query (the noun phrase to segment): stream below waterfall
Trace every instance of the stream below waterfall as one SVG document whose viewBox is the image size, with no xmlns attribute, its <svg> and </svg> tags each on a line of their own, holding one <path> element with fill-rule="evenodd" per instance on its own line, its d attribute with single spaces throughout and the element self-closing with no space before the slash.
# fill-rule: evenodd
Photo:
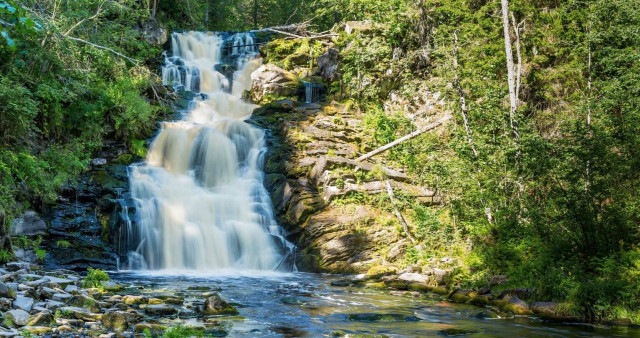
<svg viewBox="0 0 640 338">
<path fill-rule="evenodd" d="M 342 280 L 343 276 L 303 273 L 245 273 L 230 270 L 226 275 L 222 273 L 211 275 L 189 272 L 178 274 L 121 272 L 113 274 L 114 280 L 122 284 L 145 285 L 142 293 L 150 296 L 166 293 L 184 297 L 186 303 L 196 305 L 206 290 L 219 291 L 223 298 L 237 307 L 240 316 L 218 317 L 214 323 L 204 322 L 202 318 L 172 319 L 160 319 L 161 323 L 174 326 L 179 323 L 213 329 L 221 335 L 252 337 L 256 336 L 313 337 L 343 334 L 370 334 L 394 337 L 434 337 L 466 332 L 472 337 L 640 337 L 640 330 L 626 327 L 602 327 L 587 325 L 563 325 L 547 323 L 535 318 L 521 317 L 506 319 L 493 318 L 489 309 L 468 305 L 452 303 L 435 294 L 423 294 L 417 297 L 391 295 L 389 291 L 354 287 L 333 287 L 330 282 Z"/>
</svg>

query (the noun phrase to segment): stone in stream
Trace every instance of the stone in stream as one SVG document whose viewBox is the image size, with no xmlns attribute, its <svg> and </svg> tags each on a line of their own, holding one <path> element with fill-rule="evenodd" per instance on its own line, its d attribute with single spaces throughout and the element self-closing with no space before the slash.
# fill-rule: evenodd
<svg viewBox="0 0 640 338">
<path fill-rule="evenodd" d="M 144 310 L 146 314 L 156 316 L 162 316 L 173 315 L 177 314 L 178 310 L 168 305 L 164 304 L 155 304 L 147 306 Z"/>
<path fill-rule="evenodd" d="M 6 312 L 5 314 L 5 318 L 8 318 L 11 322 L 17 326 L 24 326 L 28 324 L 29 320 L 29 313 L 23 310 L 19 309 L 14 309 L 16 310 L 11 310 Z"/>
<path fill-rule="evenodd" d="M 87 321 L 94 321 L 102 319 L 102 314 L 93 313 L 85 308 L 67 306 L 57 309 L 56 313 L 56 317 L 65 318 L 73 318 L 82 320 Z"/>
<path fill-rule="evenodd" d="M 11 309 L 12 309 L 12 300 L 8 298 L 0 298 L 0 311 L 7 311 Z"/>
<path fill-rule="evenodd" d="M 70 298 L 67 302 L 68 305 L 71 306 L 79 307 L 87 309 L 93 312 L 97 312 L 101 309 L 100 308 L 97 303 L 94 299 L 88 296 L 80 294 L 78 294 Z"/>
<path fill-rule="evenodd" d="M 129 315 L 127 312 L 121 311 L 109 311 L 104 314 L 102 318 L 102 322 L 105 328 L 112 329 L 119 332 L 126 330 L 128 327 L 128 323 L 127 319 Z"/>
<path fill-rule="evenodd" d="M 240 313 L 233 306 L 229 304 L 221 298 L 217 293 L 207 298 L 204 304 L 202 312 L 207 315 L 225 315 L 223 314 L 232 315 L 236 315 Z"/>
<path fill-rule="evenodd" d="M 13 308 L 23 310 L 27 312 L 30 312 L 32 308 L 34 303 L 34 299 L 29 297 L 20 296 L 16 296 L 18 297 L 13 301 Z"/>
<path fill-rule="evenodd" d="M 438 335 L 439 334 L 443 336 L 460 336 L 471 335 L 477 333 L 478 333 L 478 331 L 462 329 L 450 328 L 438 331 Z"/>
<path fill-rule="evenodd" d="M 358 314 L 352 314 L 348 315 L 348 319 L 352 321 L 365 322 L 410 322 L 419 321 L 419 318 L 410 315 L 406 315 L 393 313 L 362 313 Z"/>
<path fill-rule="evenodd" d="M 44 335 L 54 330 L 50 327 L 46 326 L 26 326 L 21 329 L 24 331 L 26 331 L 33 335 L 39 336 Z"/>
</svg>

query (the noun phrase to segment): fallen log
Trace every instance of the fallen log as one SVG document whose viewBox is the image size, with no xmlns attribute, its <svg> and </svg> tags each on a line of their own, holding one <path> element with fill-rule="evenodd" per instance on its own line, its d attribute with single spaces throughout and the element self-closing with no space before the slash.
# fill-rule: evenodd
<svg viewBox="0 0 640 338">
<path fill-rule="evenodd" d="M 374 150 L 356 159 L 358 163 L 387 150 L 397 145 L 406 141 L 414 138 L 426 132 L 434 129 L 440 126 L 453 117 L 448 116 L 444 118 L 423 128 L 401 138 L 388 144 Z"/>
<path fill-rule="evenodd" d="M 395 202 L 394 198 L 393 189 L 389 180 L 387 180 L 386 183 L 386 189 L 392 205 L 394 209 L 394 212 L 396 216 L 401 223 L 404 231 L 413 244 L 417 243 L 416 242 L 409 230 L 408 224 L 406 222 L 404 218 L 400 212 Z"/>
</svg>

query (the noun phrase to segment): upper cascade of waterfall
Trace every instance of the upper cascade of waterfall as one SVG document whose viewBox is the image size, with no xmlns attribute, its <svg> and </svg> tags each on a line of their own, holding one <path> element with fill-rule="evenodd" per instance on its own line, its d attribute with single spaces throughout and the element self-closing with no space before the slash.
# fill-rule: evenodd
<svg viewBox="0 0 640 338">
<path fill-rule="evenodd" d="M 249 32 L 232 35 L 200 32 L 172 33 L 172 49 L 162 69 L 163 84 L 196 94 L 180 121 L 162 122 L 162 128 L 150 147 L 145 163 L 133 166 L 130 174 L 131 195 L 135 202 L 136 218 L 120 235 L 118 246 L 121 255 L 128 255 L 128 269 L 194 269 L 203 270 L 226 269 L 290 270 L 296 268 L 293 262 L 294 246 L 284 239 L 282 228 L 275 221 L 269 195 L 263 185 L 263 155 L 265 151 L 264 132 L 244 122 L 250 116 L 255 106 L 243 100 L 241 94 L 251 86 L 251 74 L 262 64 L 254 38 Z"/>
</svg>

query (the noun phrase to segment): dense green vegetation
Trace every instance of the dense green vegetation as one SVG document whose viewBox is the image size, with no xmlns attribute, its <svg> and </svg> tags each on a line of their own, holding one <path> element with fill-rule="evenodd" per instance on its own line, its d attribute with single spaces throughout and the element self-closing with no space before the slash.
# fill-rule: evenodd
<svg viewBox="0 0 640 338">
<path fill-rule="evenodd" d="M 340 80 L 330 84 L 330 99 L 346 101 L 367 114 L 366 125 L 372 131 L 361 147 L 374 148 L 405 135 L 414 127 L 401 109 L 384 109 L 392 91 L 409 103 L 414 97 L 438 92 L 450 103 L 457 123 L 447 134 L 426 134 L 387 152 L 387 160 L 404 167 L 424 185 L 437 189 L 445 200 L 443 206 L 426 208 L 404 198 L 402 211 L 411 215 L 414 234 L 424 245 L 408 250 L 407 263 L 426 263 L 429 258 L 445 255 L 457 257 L 461 264 L 450 282 L 462 286 L 485 286 L 493 275 L 507 274 L 510 286 L 536 288 L 538 299 L 564 301 L 586 318 L 629 317 L 640 323 L 640 199 L 638 195 L 640 159 L 640 2 L 625 0 L 512 0 L 509 5 L 519 34 L 522 63 L 519 102 L 515 116 L 518 138 L 511 128 L 503 30 L 499 1 L 475 0 L 322 0 L 306 1 L 278 0 L 188 1 L 178 3 L 162 0 L 144 2 L 129 0 L 65 2 L 1 0 L 0 5 L 1 32 L 0 65 L 0 205 L 10 213 L 56 201 L 56 189 L 87 168 L 90 157 L 109 136 L 133 146 L 135 139 L 145 138 L 160 108 L 151 88 L 158 83 L 152 61 L 162 49 L 144 41 L 143 25 L 156 21 L 168 28 L 187 29 L 240 30 L 310 21 L 319 32 L 349 20 L 372 20 L 374 34 L 343 34 L 335 40 L 342 57 Z M 465 129 L 454 71 L 457 75 L 466 100 L 471 137 Z M 459 37 L 458 68 L 453 67 L 454 33 Z M 510 32 L 516 56 L 516 27 L 510 27 Z M 100 49 L 72 37 L 113 49 Z M 131 61 L 112 52 L 119 52 L 141 62 Z"/>
</svg>

